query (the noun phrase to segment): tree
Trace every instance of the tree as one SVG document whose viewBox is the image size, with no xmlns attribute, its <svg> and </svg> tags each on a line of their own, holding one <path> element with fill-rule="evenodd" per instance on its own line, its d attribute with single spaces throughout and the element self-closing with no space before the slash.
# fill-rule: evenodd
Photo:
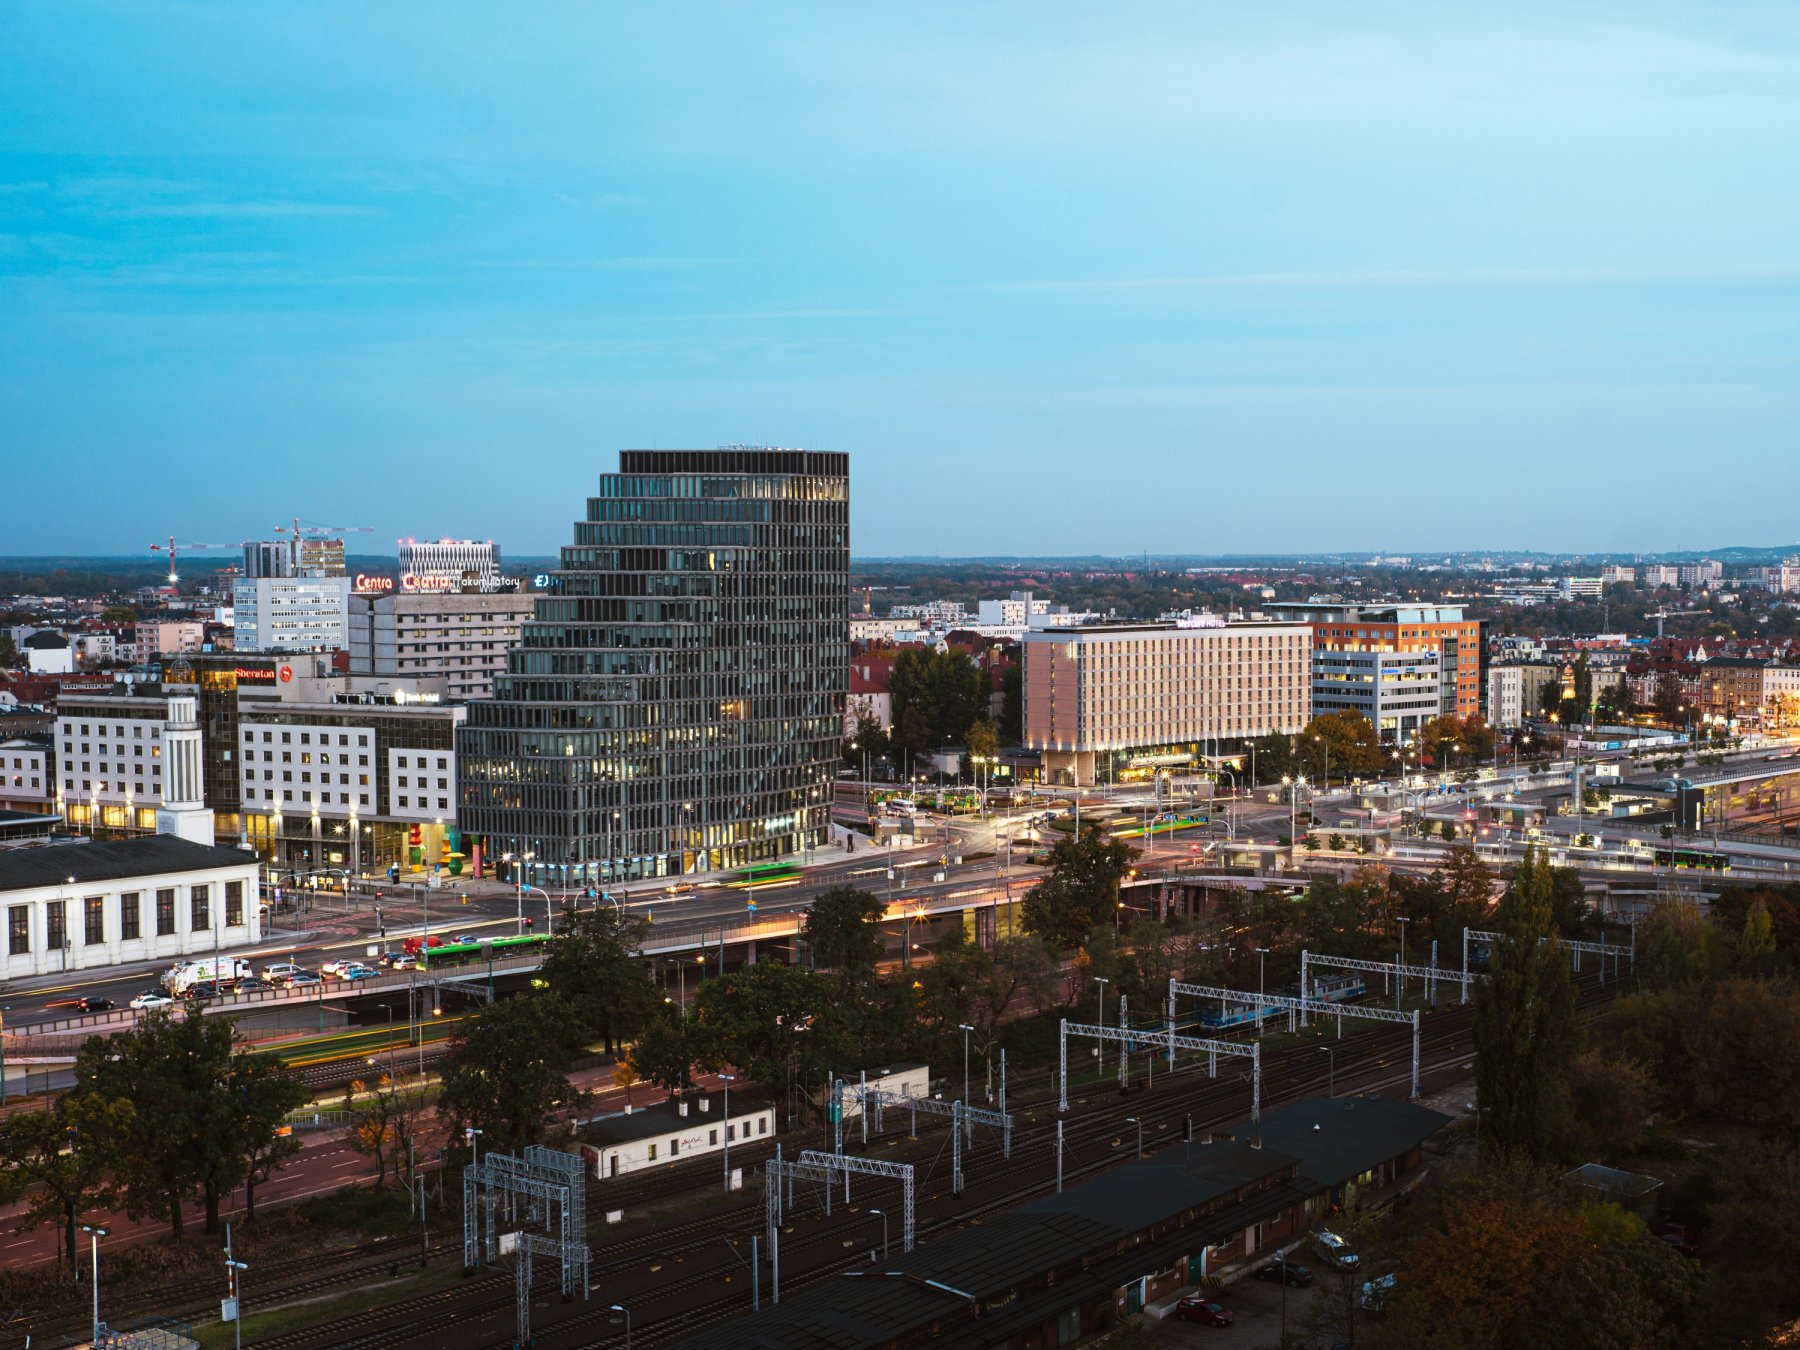
<svg viewBox="0 0 1800 1350">
<path fill-rule="evenodd" d="M 846 767 L 860 774 L 866 766 L 886 754 L 888 749 L 888 734 L 865 707 L 858 706 L 855 711 L 855 724 L 849 735 L 845 737 L 842 747 L 842 760 Z"/>
<path fill-rule="evenodd" d="M 693 1087 L 691 1073 L 694 1057 L 682 1015 L 666 1005 L 662 1012 L 652 1017 L 631 1050 L 631 1066 L 640 1079 L 674 1094 Z"/>
<path fill-rule="evenodd" d="M 1022 716 L 1022 663 L 1016 660 L 1003 667 L 1001 674 L 1002 700 L 997 730 L 1002 742 L 1018 746 L 1024 739 Z"/>
<path fill-rule="evenodd" d="M 246 1220 L 254 1222 L 256 1189 L 300 1153 L 301 1139 L 282 1129 L 288 1114 L 302 1107 L 309 1095 L 306 1087 L 282 1060 L 268 1055 L 239 1056 L 233 1062 L 229 1087 L 239 1106 L 234 1122 L 238 1133 L 237 1145 L 244 1164 Z"/>
<path fill-rule="evenodd" d="M 604 905 L 572 914 L 546 949 L 540 976 L 549 990 L 561 997 L 577 1017 L 583 1039 L 602 1041 L 608 1052 L 635 1035 L 663 998 L 638 950 L 642 924 L 635 918 L 621 918 L 617 910 Z"/>
<path fill-rule="evenodd" d="M 862 980 L 876 970 L 884 945 L 880 925 L 885 916 L 885 905 L 874 894 L 843 884 L 820 894 L 810 905 L 800 934 L 812 953 L 813 965 L 841 972 L 847 979 Z"/>
<path fill-rule="evenodd" d="M 1689 1346 L 1688 1316 L 1701 1284 L 1697 1267 L 1651 1236 L 1641 1220 L 1612 1204 L 1577 1205 L 1556 1192 L 1534 1194 L 1509 1173 L 1449 1189 L 1406 1252 L 1406 1270 L 1381 1326 L 1363 1329 L 1356 1341 L 1381 1350 L 1409 1350 L 1453 1346 L 1461 1350 L 1506 1350 L 1519 1345 L 1616 1350 Z"/>
<path fill-rule="evenodd" d="M 1575 1050 L 1574 988 L 1562 948 L 1550 929 L 1551 880 L 1543 853 L 1529 848 L 1495 914 L 1496 933 L 1487 979 L 1475 985 L 1473 1019 L 1476 1082 L 1484 1115 L 1483 1147 L 1498 1156 L 1518 1156 L 1542 1163 L 1552 1156 L 1556 1138 L 1557 1085 Z"/>
<path fill-rule="evenodd" d="M 1568 1136 L 1561 1156 L 1565 1162 L 1609 1161 L 1631 1155 L 1643 1144 L 1646 1121 L 1653 1109 L 1655 1091 L 1648 1068 L 1635 1058 L 1589 1049 L 1573 1061 L 1564 1079 Z"/>
<path fill-rule="evenodd" d="M 478 1013 L 455 1044 L 442 1072 L 438 1113 L 455 1140 L 468 1128 L 482 1129 L 484 1148 L 514 1154 L 544 1138 L 547 1117 L 581 1096 L 568 1082 L 567 1069 L 583 1034 L 579 1019 L 567 1001 L 553 991 L 535 991 L 501 1000 Z"/>
<path fill-rule="evenodd" d="M 1059 971 L 1057 958 L 1041 940 L 1021 935 L 1008 935 L 998 939 L 994 946 L 994 964 L 996 1019 L 1021 995 L 1027 1000 L 1035 1013 L 1041 1015 L 1056 1003 Z"/>
<path fill-rule="evenodd" d="M 1685 724 L 1687 710 L 1680 675 L 1674 669 L 1663 673 L 1656 684 L 1652 704 L 1652 710 L 1660 722 L 1667 727 L 1678 728 Z"/>
<path fill-rule="evenodd" d="M 13 638 L 10 632 L 0 632 L 0 669 L 12 669 L 21 667 L 24 663 Z"/>
<path fill-rule="evenodd" d="M 1021 908 L 1021 924 L 1026 931 L 1066 948 L 1084 945 L 1099 920 L 1116 912 L 1119 888 L 1136 854 L 1124 842 L 1106 840 L 1097 827 L 1090 826 L 1078 837 L 1072 835 L 1058 841 L 1050 851 L 1047 874 L 1027 894 Z"/>
<path fill-rule="evenodd" d="M 688 1023 L 696 1063 L 715 1069 L 731 1066 L 774 1092 L 783 1085 L 791 1071 L 828 1067 L 836 1033 L 833 983 L 809 971 L 783 963 L 761 962 L 704 983 L 695 999 Z"/>
<path fill-rule="evenodd" d="M 75 1271 L 79 1257 L 77 1227 L 83 1213 L 117 1204 L 116 1160 L 133 1124 L 134 1108 L 129 1100 L 71 1093 L 59 1098 L 52 1113 L 19 1112 L 0 1121 L 0 1159 L 9 1169 L 0 1186 L 9 1200 L 23 1193 L 27 1202 L 18 1227 L 22 1232 L 50 1220 L 60 1223 L 59 1244 Z"/>
<path fill-rule="evenodd" d="M 1748 975 L 1761 977 L 1772 972 L 1777 959 L 1772 920 L 1766 903 L 1759 897 L 1750 902 L 1738 940 L 1737 963 L 1739 970 Z"/>
<path fill-rule="evenodd" d="M 917 755 L 941 752 L 948 745 L 962 745 L 970 724 L 986 713 L 988 689 L 981 670 L 964 651 L 948 648 L 921 647 L 904 649 L 896 655 L 890 681 L 895 745 Z"/>
<path fill-rule="evenodd" d="M 413 1123 L 424 1104 L 423 1090 L 401 1091 L 390 1076 L 382 1074 L 371 1093 L 362 1080 L 353 1080 L 345 1091 L 345 1107 L 350 1123 L 349 1141 L 353 1149 L 374 1158 L 378 1168 L 375 1191 L 384 1191 L 388 1166 L 392 1163 L 398 1173 L 400 1158 L 412 1133 Z"/>
<path fill-rule="evenodd" d="M 1713 1185 L 1705 1213 L 1703 1249 L 1715 1286 L 1707 1311 L 1720 1332 L 1716 1343 L 1724 1345 L 1792 1344 L 1765 1337 L 1770 1328 L 1800 1316 L 1800 1283 L 1793 1276 L 1800 1263 L 1800 1147 L 1790 1138 L 1727 1143 L 1713 1157 Z"/>
<path fill-rule="evenodd" d="M 1302 764 L 1294 749 L 1292 735 L 1273 733 L 1252 741 L 1249 769 L 1252 776 L 1245 780 L 1253 786 L 1264 783 L 1277 783 L 1282 779 L 1295 777 L 1301 772 Z"/>
<path fill-rule="evenodd" d="M 208 1233 L 218 1231 L 220 1205 L 246 1177 L 251 1151 L 262 1152 L 280 1119 L 269 1120 L 265 1095 L 235 1090 L 240 1070 L 235 1055 L 233 1020 L 220 1017 L 191 1016 L 178 1020 L 163 1012 L 148 1014 L 133 1030 L 86 1041 L 75 1062 L 76 1093 L 130 1101 L 135 1109 L 120 1157 L 125 1205 L 132 1218 L 153 1216 L 170 1223 L 172 1235 L 179 1238 L 183 1230 L 182 1202 L 197 1190 L 201 1195 Z"/>
<path fill-rule="evenodd" d="M 1551 868 L 1551 926 L 1555 932 L 1566 938 L 1580 940 L 1590 935 L 1594 927 L 1594 911 L 1577 868 Z"/>
<path fill-rule="evenodd" d="M 1318 715 L 1307 726 L 1301 736 L 1299 747 L 1309 776 L 1323 779 L 1328 773 L 1346 777 L 1379 773 L 1387 758 L 1374 724 L 1359 712 L 1344 711 Z"/>
<path fill-rule="evenodd" d="M 640 1082 L 640 1075 L 636 1061 L 634 1047 L 628 1046 L 618 1052 L 615 1058 L 612 1077 L 613 1086 L 624 1090 L 628 1109 L 632 1104 L 632 1090 Z"/>
<path fill-rule="evenodd" d="M 1725 936 L 1708 921 L 1695 902 L 1686 896 L 1670 894 L 1660 898 L 1643 921 L 1639 936 L 1641 952 L 1639 974 L 1645 987 L 1658 988 L 1691 983 L 1707 983 L 1723 975 L 1726 961 Z"/>
</svg>

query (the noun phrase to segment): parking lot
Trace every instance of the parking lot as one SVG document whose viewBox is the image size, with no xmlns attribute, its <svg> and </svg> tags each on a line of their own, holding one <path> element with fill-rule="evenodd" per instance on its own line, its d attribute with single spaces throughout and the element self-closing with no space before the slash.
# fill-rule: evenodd
<svg viewBox="0 0 1800 1350">
<path fill-rule="evenodd" d="M 1146 1318 L 1145 1325 L 1156 1345 L 1171 1347 L 1207 1347 L 1213 1350 L 1274 1350 L 1282 1344 L 1282 1286 L 1247 1277 L 1209 1295 L 1235 1314 L 1232 1327 L 1218 1328 L 1180 1320 L 1172 1313 L 1160 1322 Z M 1286 1324 L 1291 1335 L 1305 1336 L 1315 1299 L 1335 1286 L 1332 1280 L 1321 1278 L 1309 1287 L 1286 1290 Z M 1321 1334 L 1295 1343 L 1328 1350 L 1335 1338 Z"/>
</svg>

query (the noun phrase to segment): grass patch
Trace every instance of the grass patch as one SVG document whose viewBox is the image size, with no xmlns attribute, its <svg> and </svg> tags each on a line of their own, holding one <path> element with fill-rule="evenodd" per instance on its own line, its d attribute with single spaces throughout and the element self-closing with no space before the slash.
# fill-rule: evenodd
<svg viewBox="0 0 1800 1350">
<path fill-rule="evenodd" d="M 421 1271 L 415 1267 L 398 1278 L 377 1278 L 359 1287 L 325 1297 L 315 1297 L 261 1311 L 255 1310 L 253 1285 L 247 1291 L 248 1302 L 242 1328 L 244 1339 L 253 1342 L 259 1338 L 299 1330 L 345 1316 L 366 1312 L 376 1304 L 461 1283 L 464 1277 L 460 1261 L 454 1259 L 443 1259 Z M 205 1350 L 227 1350 L 235 1345 L 237 1330 L 232 1324 L 217 1321 L 194 1326 L 194 1337 Z"/>
</svg>

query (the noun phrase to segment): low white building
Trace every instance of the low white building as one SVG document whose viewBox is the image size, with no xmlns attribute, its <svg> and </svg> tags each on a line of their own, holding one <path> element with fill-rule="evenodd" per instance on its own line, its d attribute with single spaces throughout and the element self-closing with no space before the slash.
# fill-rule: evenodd
<svg viewBox="0 0 1800 1350">
<path fill-rule="evenodd" d="M 861 1116 L 862 1108 L 861 1089 L 865 1087 L 871 1092 L 879 1091 L 884 1094 L 881 1103 L 884 1110 L 899 1110 L 889 1098 L 927 1098 L 931 1096 L 929 1067 L 921 1063 L 897 1063 L 841 1075 L 845 1084 L 842 1100 L 843 1117 L 848 1120 Z"/>
<path fill-rule="evenodd" d="M 261 936 L 259 860 L 249 852 L 203 844 L 168 834 L 105 842 L 65 844 L 0 851 L 0 905 L 5 911 L 5 945 L 0 956 L 0 978 L 14 978 L 172 959 L 258 942 Z"/>
<path fill-rule="evenodd" d="M 775 1132 L 774 1105 L 754 1090 L 736 1093 L 728 1121 L 725 1115 L 724 1091 L 699 1093 L 592 1121 L 581 1128 L 581 1153 L 599 1178 L 615 1177 L 647 1168 L 663 1166 L 696 1156 L 721 1153 L 727 1145 L 741 1145 L 768 1140 Z"/>
</svg>

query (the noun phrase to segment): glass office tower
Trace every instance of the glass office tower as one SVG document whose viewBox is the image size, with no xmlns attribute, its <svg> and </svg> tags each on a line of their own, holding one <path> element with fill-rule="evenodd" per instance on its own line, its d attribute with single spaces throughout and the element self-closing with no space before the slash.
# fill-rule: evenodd
<svg viewBox="0 0 1800 1350">
<path fill-rule="evenodd" d="M 526 879 L 544 885 L 583 885 L 741 866 L 817 847 L 826 840 L 848 682 L 848 455 L 733 446 L 715 451 L 623 451 L 618 473 L 605 474 L 543 590 L 490 700 L 472 703 L 459 736 L 460 828 L 492 861 L 529 856 Z"/>
</svg>

